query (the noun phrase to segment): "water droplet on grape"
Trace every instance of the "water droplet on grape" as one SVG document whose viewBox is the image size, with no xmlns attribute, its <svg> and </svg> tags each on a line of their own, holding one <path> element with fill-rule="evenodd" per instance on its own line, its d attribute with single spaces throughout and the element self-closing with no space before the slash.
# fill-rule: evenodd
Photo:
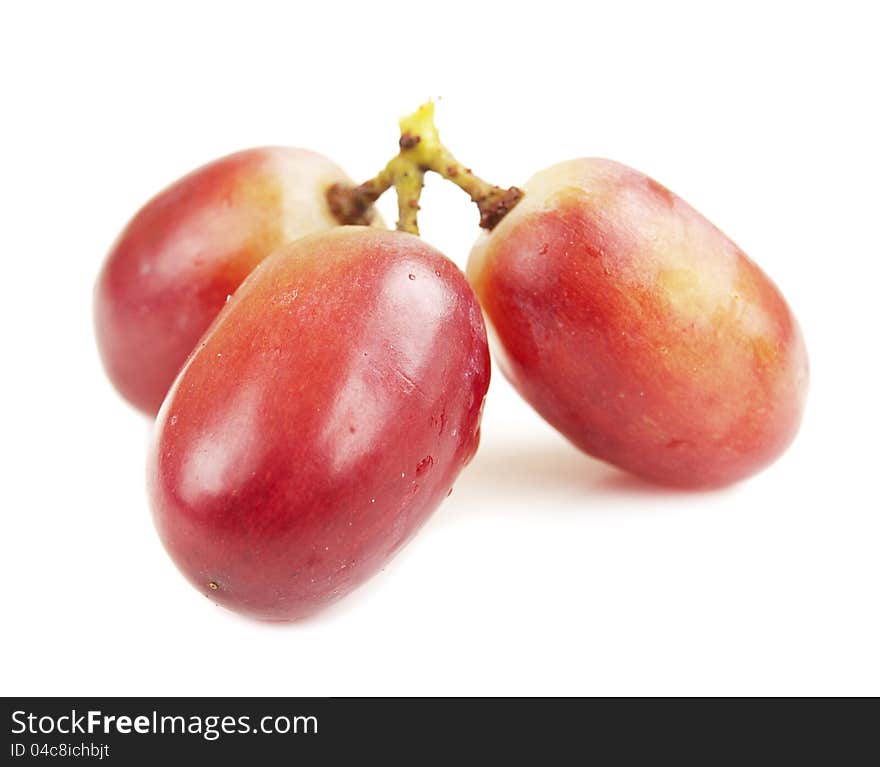
<svg viewBox="0 0 880 767">
<path fill-rule="evenodd" d="M 416 467 L 416 475 L 420 475 L 427 470 L 430 469 L 433 464 L 433 459 L 431 455 L 428 455 L 420 461 Z"/>
</svg>

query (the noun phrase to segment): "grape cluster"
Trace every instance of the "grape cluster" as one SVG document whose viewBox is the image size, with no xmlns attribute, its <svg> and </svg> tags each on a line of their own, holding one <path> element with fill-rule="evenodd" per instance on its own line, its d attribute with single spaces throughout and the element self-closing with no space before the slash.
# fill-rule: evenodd
<svg viewBox="0 0 880 767">
<path fill-rule="evenodd" d="M 157 528 L 168 553 L 197 589 L 231 609 L 265 620 L 297 620 L 343 596 L 384 566 L 444 499 L 478 447 L 481 414 L 491 375 L 484 315 L 493 330 L 493 354 L 505 375 L 539 414 L 585 452 L 653 482 L 687 488 L 721 486 L 754 474 L 777 458 L 794 438 L 801 419 L 808 382 L 808 360 L 797 321 L 777 287 L 734 243 L 682 199 L 640 172 L 608 160 L 578 158 L 539 172 L 521 188 L 489 185 L 460 163 L 439 140 L 430 104 L 401 121 L 400 151 L 374 179 L 356 185 L 331 160 L 302 149 L 265 148 L 243 151 L 208 164 L 168 187 L 138 212 L 114 244 L 96 283 L 95 330 L 105 370 L 123 397 L 157 420 L 149 458 L 149 494 Z M 425 173 L 436 172 L 462 188 L 479 207 L 482 228 L 464 275 L 451 261 L 418 237 L 419 197 Z M 400 202 L 397 231 L 387 230 L 372 203 L 393 186 Z"/>
</svg>

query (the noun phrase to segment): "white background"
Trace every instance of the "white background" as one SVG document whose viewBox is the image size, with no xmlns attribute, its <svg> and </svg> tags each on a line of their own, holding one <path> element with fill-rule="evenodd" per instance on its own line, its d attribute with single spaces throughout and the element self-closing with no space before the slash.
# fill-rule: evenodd
<svg viewBox="0 0 880 767">
<path fill-rule="evenodd" d="M 0 11 L 2 278 L 2 685 L 2 694 L 344 695 L 349 694 L 879 694 L 880 688 L 878 441 L 878 346 L 880 184 L 877 23 L 870 3 L 555 3 L 293 3 L 6 3 Z M 214 606 L 181 579 L 153 532 L 142 479 L 149 425 L 114 393 L 99 367 L 91 327 L 91 288 L 115 234 L 146 198 L 187 171 L 226 152 L 262 144 L 296 144 L 326 153 L 360 180 L 374 174 L 396 149 L 396 118 L 437 96 L 440 134 L 461 160 L 495 183 L 513 185 L 553 162 L 584 155 L 610 156 L 650 174 L 688 200 L 735 239 L 780 284 L 801 321 L 812 359 L 812 387 L 802 432 L 785 457 L 762 475 L 722 492 L 690 494 L 652 490 L 576 452 L 524 404 L 496 371 L 487 402 L 481 451 L 424 530 L 382 574 L 330 610 L 300 625 L 262 625 Z M 423 200 L 422 235 L 463 267 L 476 230 L 476 212 L 459 190 L 431 178 Z M 394 200 L 381 204 L 393 222 Z"/>
</svg>

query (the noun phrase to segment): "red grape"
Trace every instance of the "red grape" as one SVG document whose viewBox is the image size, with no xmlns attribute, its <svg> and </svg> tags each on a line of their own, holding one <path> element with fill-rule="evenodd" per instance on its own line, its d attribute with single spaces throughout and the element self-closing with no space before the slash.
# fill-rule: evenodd
<svg viewBox="0 0 880 767">
<path fill-rule="evenodd" d="M 379 569 L 416 532 L 449 491 L 456 476 L 477 449 L 482 405 L 489 381 L 489 360 L 482 315 L 474 293 L 456 266 L 416 236 L 361 227 L 344 227 L 292 242 L 261 263 L 241 285 L 180 372 L 159 414 L 149 473 L 151 501 L 160 538 L 178 566 L 196 588 L 227 607 L 265 620 L 298 619 L 345 595 Z"/>
<path fill-rule="evenodd" d="M 108 255 L 95 289 L 95 325 L 100 353 L 109 376 L 122 395 L 140 409 L 154 416 L 182 364 L 225 302 L 253 267 L 280 245 L 304 235 L 337 226 L 325 199 L 325 189 L 335 182 L 349 182 L 343 171 L 323 156 L 304 150 L 288 148 L 259 148 L 240 152 L 213 162 L 184 177 L 146 204 L 125 228 Z"/>
<path fill-rule="evenodd" d="M 481 236 L 472 253 L 468 273 L 498 339 L 497 357 L 505 374 L 542 416 L 584 451 L 653 481 L 687 487 L 724 485 L 760 470 L 783 452 L 799 428 L 808 382 L 808 358 L 798 324 L 776 285 L 729 239 L 680 198 L 645 175 L 609 160 L 583 159 L 563 163 L 538 173 L 525 187 L 525 198 L 490 234 Z"/>
</svg>

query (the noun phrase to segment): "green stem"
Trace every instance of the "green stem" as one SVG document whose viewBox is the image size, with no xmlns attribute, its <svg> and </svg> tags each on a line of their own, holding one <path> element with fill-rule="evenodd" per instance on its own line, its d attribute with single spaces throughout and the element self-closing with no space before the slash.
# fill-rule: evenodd
<svg viewBox="0 0 880 767">
<path fill-rule="evenodd" d="M 477 205 L 480 211 L 480 226 L 489 230 L 493 229 L 523 196 L 523 192 L 515 187 L 504 189 L 486 182 L 460 163 L 456 159 L 440 140 L 434 120 L 434 104 L 430 102 L 423 105 L 414 113 L 400 120 L 400 151 L 375 178 L 356 186 L 335 184 L 327 192 L 328 203 L 334 216 L 343 224 L 368 224 L 372 219 L 372 204 L 386 191 L 394 185 L 398 198 L 398 230 L 418 234 L 417 214 L 425 173 L 429 171 L 435 172 L 463 189 Z"/>
</svg>

